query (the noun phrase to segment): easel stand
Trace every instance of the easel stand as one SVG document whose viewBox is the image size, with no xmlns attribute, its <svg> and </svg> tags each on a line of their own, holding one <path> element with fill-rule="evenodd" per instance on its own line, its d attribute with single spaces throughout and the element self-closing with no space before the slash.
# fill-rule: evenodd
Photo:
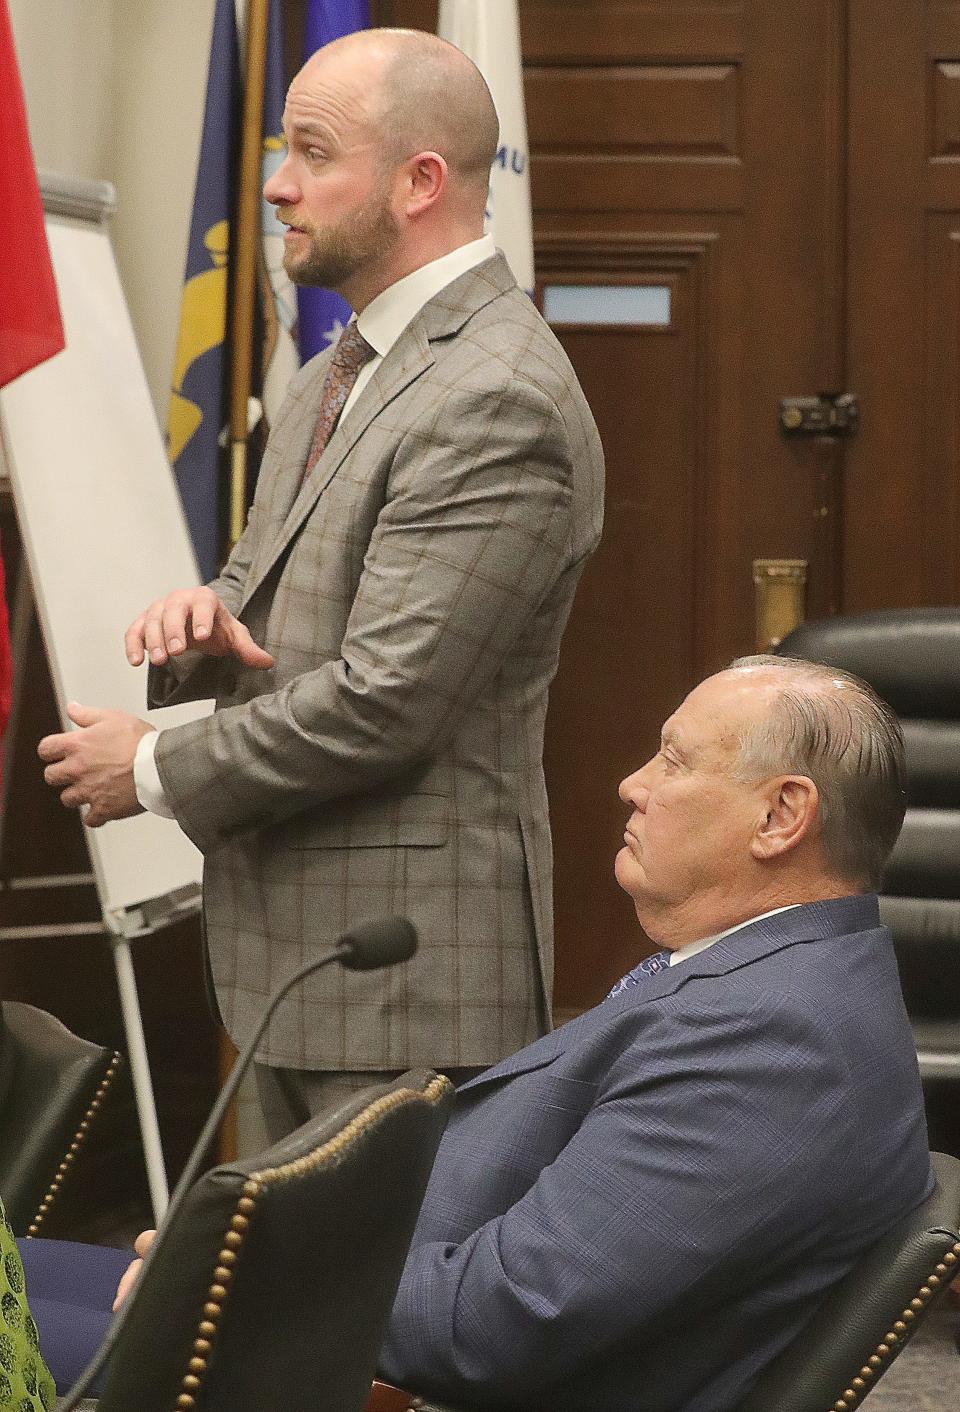
<svg viewBox="0 0 960 1412">
<path fill-rule="evenodd" d="M 110 943 L 115 969 L 151 1203 L 155 1219 L 159 1223 L 169 1202 L 169 1189 L 163 1156 L 154 1094 L 130 946 L 131 938 L 148 934 L 196 909 L 200 902 L 191 889 L 180 890 L 191 895 L 169 897 L 161 907 L 154 903 L 95 921 L 73 921 L 0 927 L 0 940 L 37 940 L 54 937 L 104 936 Z M 24 690 L 28 650 L 35 617 L 26 561 L 21 559 L 11 613 L 11 643 L 14 679 L 0 800 L 0 890 L 27 893 L 96 885 L 95 873 L 8 877 L 3 865 L 5 828 L 9 819 L 8 804 L 15 752 L 22 737 Z"/>
<path fill-rule="evenodd" d="M 22 553 L 13 611 L 18 692 L 10 737 L 25 758 L 33 753 L 39 731 L 23 718 L 23 670 L 38 653 L 31 624 L 39 622 L 53 692 L 66 730 L 65 702 L 75 700 L 146 716 L 144 672 L 132 670 L 121 648 L 126 624 L 170 586 L 198 583 L 197 565 L 145 377 L 109 236 L 115 197 L 111 185 L 41 173 L 47 240 L 55 274 L 65 337 L 65 349 L 0 389 L 1 456 L 10 480 Z M 49 930 L 16 929 L 17 936 L 107 934 L 113 950 L 154 1210 L 160 1214 L 166 1203 L 166 1185 L 129 946 L 133 938 L 157 932 L 200 908 L 202 861 L 196 848 L 172 821 L 147 813 L 84 832 L 86 848 L 68 866 L 77 875 L 89 860 L 90 875 L 83 878 L 39 877 L 20 845 L 22 824 L 11 819 L 6 853 L 24 860 L 5 868 L 0 854 L 2 887 L 39 890 L 33 913 L 18 914 L 13 898 L 4 921 L 52 921 L 50 889 L 73 887 L 78 894 L 60 893 L 64 924 Z M 169 708 L 160 718 L 165 727 L 209 713 L 211 702 Z M 42 780 L 31 778 L 26 798 L 14 792 L 20 818 L 30 817 L 32 799 L 47 792 Z"/>
</svg>

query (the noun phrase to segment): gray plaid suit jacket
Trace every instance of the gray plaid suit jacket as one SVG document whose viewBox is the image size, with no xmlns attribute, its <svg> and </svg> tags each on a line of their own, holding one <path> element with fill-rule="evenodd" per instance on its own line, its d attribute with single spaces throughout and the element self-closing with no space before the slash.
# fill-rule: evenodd
<svg viewBox="0 0 960 1412">
<path fill-rule="evenodd" d="M 204 894 L 208 955 L 219 1008 L 233 1039 L 242 1044 L 275 986 L 346 927 L 383 913 L 406 913 L 419 929 L 421 949 L 411 963 L 380 973 L 322 972 L 280 1007 L 259 1058 L 277 1065 L 316 1069 L 377 1069 L 490 1063 L 528 1042 L 547 1028 L 552 977 L 551 843 L 541 757 L 547 696 L 579 574 L 601 535 L 603 457 L 593 418 L 563 350 L 498 256 L 453 281 L 422 309 L 378 367 L 305 481 L 303 476 L 329 353 L 312 360 L 295 379 L 266 451 L 249 524 L 214 589 L 277 662 L 269 672 L 248 671 L 232 659 L 184 658 L 150 678 L 151 705 L 216 694 L 213 716 L 164 731 L 155 756 L 165 792 L 181 826 L 205 855 Z"/>
</svg>

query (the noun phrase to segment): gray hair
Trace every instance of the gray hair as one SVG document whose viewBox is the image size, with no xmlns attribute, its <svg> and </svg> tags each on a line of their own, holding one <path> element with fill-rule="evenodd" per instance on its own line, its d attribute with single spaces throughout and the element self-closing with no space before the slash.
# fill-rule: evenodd
<svg viewBox="0 0 960 1412">
<path fill-rule="evenodd" d="M 735 659 L 729 670 L 762 669 L 782 672 L 786 679 L 766 718 L 741 735 L 735 771 L 739 778 L 752 781 L 778 774 L 796 773 L 814 780 L 819 794 L 820 839 L 826 866 L 840 878 L 875 889 L 901 829 L 906 805 L 904 743 L 901 727 L 893 710 L 866 682 L 840 669 L 785 656 L 757 655 Z"/>
</svg>

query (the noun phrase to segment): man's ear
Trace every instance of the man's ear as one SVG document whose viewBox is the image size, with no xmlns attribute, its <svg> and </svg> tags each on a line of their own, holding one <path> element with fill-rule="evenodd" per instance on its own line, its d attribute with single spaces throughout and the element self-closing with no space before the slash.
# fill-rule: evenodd
<svg viewBox="0 0 960 1412">
<path fill-rule="evenodd" d="M 783 855 L 800 844 L 813 830 L 818 813 L 819 797 L 816 785 L 810 778 L 803 776 L 786 776 L 769 781 L 766 791 L 766 813 L 755 833 L 750 845 L 752 856 L 760 862 Z"/>
<path fill-rule="evenodd" d="M 433 206 L 445 190 L 447 182 L 447 164 L 444 158 L 436 152 L 421 152 L 404 163 L 402 170 L 402 190 L 401 197 L 405 214 L 409 217 L 416 218 Z"/>
</svg>

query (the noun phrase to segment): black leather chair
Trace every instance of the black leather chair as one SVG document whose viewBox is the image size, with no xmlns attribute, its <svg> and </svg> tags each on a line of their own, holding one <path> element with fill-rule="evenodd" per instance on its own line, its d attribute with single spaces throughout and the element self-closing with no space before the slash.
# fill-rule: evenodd
<svg viewBox="0 0 960 1412">
<path fill-rule="evenodd" d="M 848 1412 L 857 1407 L 916 1332 L 918 1327 L 960 1269 L 960 1160 L 936 1152 L 932 1156 L 938 1183 L 924 1205 L 903 1219 L 859 1260 L 845 1278 L 833 1289 L 807 1326 L 765 1371 L 737 1412 Z"/>
<path fill-rule="evenodd" d="M 182 1210 L 156 1248 L 135 1289 L 110 1364 L 98 1412 L 360 1412 L 368 1398 L 375 1361 L 453 1092 L 448 1079 L 423 1070 L 367 1090 L 328 1115 L 316 1118 L 259 1157 L 213 1168 L 194 1185 Z"/>
<path fill-rule="evenodd" d="M 960 1269 L 960 1160 L 934 1152 L 932 1159 L 938 1182 L 931 1196 L 862 1256 L 844 1279 L 831 1291 L 807 1325 L 762 1374 L 737 1412 L 853 1412 L 902 1350 Z M 375 1386 L 366 1412 L 466 1412 L 411 1393 L 399 1397 L 385 1385 Z"/>
<path fill-rule="evenodd" d="M 904 994 L 914 1031 L 921 1073 L 925 1080 L 960 1080 L 960 607 L 876 611 L 804 623 L 783 638 L 778 652 L 847 669 L 867 681 L 898 713 L 905 733 L 908 781 L 908 806 L 904 827 L 883 879 L 881 912 L 894 937 Z"/>
<path fill-rule="evenodd" d="M 117 1053 L 77 1037 L 51 1014 L 24 1003 L 7 1001 L 0 1004 L 0 1192 L 9 1221 L 17 1235 L 48 1234 L 50 1214 L 97 1117 L 122 1061 Z"/>
</svg>

